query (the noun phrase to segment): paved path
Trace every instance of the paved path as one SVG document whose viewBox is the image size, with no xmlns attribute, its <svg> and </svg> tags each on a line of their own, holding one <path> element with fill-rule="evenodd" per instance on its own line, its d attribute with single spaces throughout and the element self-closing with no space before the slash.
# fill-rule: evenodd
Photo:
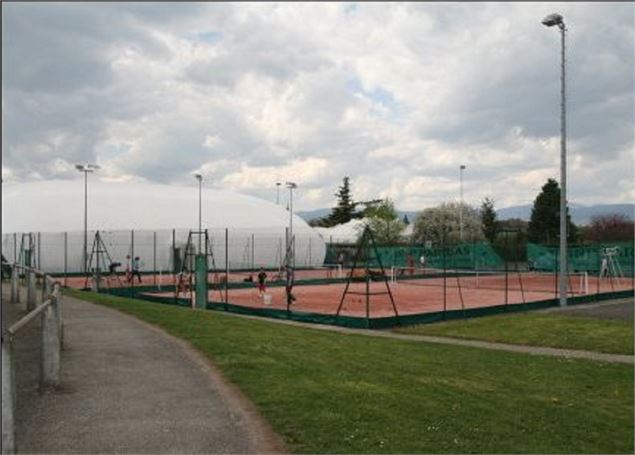
<svg viewBox="0 0 635 455">
<path fill-rule="evenodd" d="M 16 353 L 19 358 L 17 372 L 18 398 L 16 443 L 19 453 L 276 453 L 285 451 L 281 442 L 237 389 L 227 384 L 209 362 L 183 342 L 149 325 L 109 308 L 65 297 L 63 301 L 65 348 L 62 354 L 61 387 L 41 394 L 37 389 L 37 357 L 39 350 L 37 335 L 37 323 L 19 334 Z M 4 309 L 14 320 L 23 304 Z"/>
<path fill-rule="evenodd" d="M 468 340 L 455 338 L 419 335 L 412 335 L 389 332 L 375 332 L 371 335 L 404 340 L 418 341 L 488 349 L 516 352 L 530 354 L 582 359 L 613 363 L 635 364 L 635 357 L 632 355 L 627 355 L 611 354 L 580 350 L 565 349 L 520 345 L 472 340 Z"/>
<path fill-rule="evenodd" d="M 635 316 L 635 301 L 633 297 L 622 299 L 617 299 L 604 302 L 579 305 L 573 305 L 562 308 L 558 307 L 541 310 L 539 312 L 550 312 L 561 313 L 565 315 L 580 316 L 592 318 L 605 319 L 622 320 L 627 321 L 633 324 Z"/>
</svg>

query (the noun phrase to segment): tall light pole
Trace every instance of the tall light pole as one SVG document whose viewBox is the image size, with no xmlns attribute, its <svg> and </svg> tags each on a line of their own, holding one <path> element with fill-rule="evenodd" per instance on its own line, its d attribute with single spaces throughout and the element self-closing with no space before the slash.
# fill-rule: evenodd
<svg viewBox="0 0 635 455">
<path fill-rule="evenodd" d="M 279 205 L 279 193 L 281 182 L 276 182 L 276 191 L 277 189 L 276 196 L 276 204 Z"/>
<path fill-rule="evenodd" d="M 561 176 L 560 205 L 560 245 L 559 288 L 560 306 L 566 306 L 567 304 L 567 255 L 567 219 L 566 214 L 567 210 L 566 191 L 567 186 L 566 181 L 566 101 L 565 78 L 565 37 L 566 27 L 562 15 L 555 13 L 549 15 L 542 20 L 542 24 L 548 27 L 556 26 L 560 29 L 561 35 L 561 155 L 560 172 Z"/>
<path fill-rule="evenodd" d="M 465 165 L 460 165 L 459 171 L 460 175 L 460 196 L 459 215 L 460 241 L 464 240 L 463 239 L 463 172 L 466 167 Z"/>
<path fill-rule="evenodd" d="M 75 166 L 78 171 L 84 173 L 84 233 L 83 252 L 83 256 L 82 260 L 83 264 L 83 269 L 84 273 L 88 273 L 87 256 L 87 215 L 88 211 L 87 198 L 87 177 L 88 173 L 91 173 L 100 168 L 100 166 L 93 164 L 76 164 Z"/>
<path fill-rule="evenodd" d="M 202 174 L 195 174 L 195 178 L 196 178 L 199 184 L 199 212 L 198 235 L 198 254 L 202 254 L 201 245 L 202 222 Z"/>
<path fill-rule="evenodd" d="M 286 182 L 286 185 L 289 190 L 289 251 L 289 265 L 294 265 L 295 261 L 294 253 L 293 251 L 295 248 L 293 240 L 293 189 L 297 188 L 297 184 L 293 182 Z"/>
</svg>

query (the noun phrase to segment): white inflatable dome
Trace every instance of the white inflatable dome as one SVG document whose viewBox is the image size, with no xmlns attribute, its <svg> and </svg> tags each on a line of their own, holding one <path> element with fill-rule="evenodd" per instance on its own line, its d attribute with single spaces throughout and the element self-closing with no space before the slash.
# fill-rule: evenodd
<svg viewBox="0 0 635 455">
<path fill-rule="evenodd" d="M 100 231 L 107 251 L 114 262 L 124 262 L 128 255 L 140 256 L 145 270 L 161 269 L 169 270 L 173 263 L 173 247 L 183 250 L 190 230 L 198 230 L 199 197 L 198 186 L 186 187 L 153 184 L 100 182 L 91 175 L 88 186 L 88 254 L 90 255 L 96 231 Z M 70 181 L 43 181 L 27 183 L 3 183 L 2 194 L 2 253 L 9 261 L 19 257 L 24 233 L 34 233 L 34 252 L 39 267 L 49 272 L 80 272 L 82 260 L 84 217 L 84 183 L 81 179 Z M 202 193 L 202 228 L 208 229 L 216 266 L 220 268 L 225 266 L 225 229 L 228 233 L 228 258 L 231 268 L 274 267 L 280 265 L 285 253 L 285 230 L 289 225 L 289 213 L 286 208 L 265 200 L 231 192 L 203 188 Z M 296 267 L 323 265 L 326 247 L 324 242 L 317 232 L 298 216 L 293 216 Z"/>
</svg>

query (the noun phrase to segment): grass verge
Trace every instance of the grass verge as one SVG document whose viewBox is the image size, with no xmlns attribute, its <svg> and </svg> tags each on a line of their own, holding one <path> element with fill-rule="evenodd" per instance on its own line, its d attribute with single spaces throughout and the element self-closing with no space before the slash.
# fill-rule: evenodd
<svg viewBox="0 0 635 455">
<path fill-rule="evenodd" d="M 567 315 L 550 312 L 548 313 L 529 313 L 502 315 L 431 324 L 425 324 L 393 329 L 401 333 L 442 336 L 526 345 L 573 349 L 619 354 L 634 354 L 634 331 L 632 322 L 619 320 L 597 319 L 588 317 Z"/>
<path fill-rule="evenodd" d="M 154 324 L 187 341 L 211 359 L 227 378 L 241 388 L 284 439 L 293 452 L 320 453 L 633 453 L 633 368 L 624 365 L 534 356 L 504 352 L 339 334 L 237 317 L 217 312 L 186 309 L 129 299 L 71 291 L 67 294 L 109 306 Z"/>
</svg>

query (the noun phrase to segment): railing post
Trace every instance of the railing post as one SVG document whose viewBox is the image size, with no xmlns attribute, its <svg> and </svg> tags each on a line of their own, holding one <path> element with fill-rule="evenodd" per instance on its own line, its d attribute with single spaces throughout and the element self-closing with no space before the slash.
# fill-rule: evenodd
<svg viewBox="0 0 635 455">
<path fill-rule="evenodd" d="M 43 302 L 48 299 L 47 298 L 47 297 L 52 291 L 49 281 L 46 275 L 42 275 L 41 296 L 41 302 Z"/>
<path fill-rule="evenodd" d="M 35 291 L 36 277 L 34 272 L 30 269 L 26 270 L 27 288 L 27 302 L 26 300 L 27 307 L 27 311 L 32 311 L 36 306 L 36 295 Z"/>
<path fill-rule="evenodd" d="M 57 306 L 58 295 L 54 293 L 49 297 L 52 303 L 46 307 L 42 314 L 41 362 L 40 387 L 46 387 L 55 386 L 59 384 L 60 374 L 60 349 L 59 326 Z"/>
<path fill-rule="evenodd" d="M 13 366 L 13 342 L 12 335 L 5 333 L 2 336 L 2 346 L 1 350 L 2 356 L 1 364 L 2 368 L 2 454 L 15 454 L 15 374 Z"/>
<path fill-rule="evenodd" d="M 92 282 L 91 290 L 96 293 L 99 293 L 100 289 L 99 277 L 98 273 L 93 273 L 91 280 Z"/>
<path fill-rule="evenodd" d="M 19 272 L 18 268 L 15 263 L 12 268 L 11 279 L 11 286 L 10 301 L 13 303 L 19 303 L 20 299 L 19 288 Z"/>
<path fill-rule="evenodd" d="M 54 308 L 56 315 L 56 319 L 58 323 L 58 327 L 59 341 L 60 351 L 64 349 L 64 328 L 62 311 L 63 301 L 59 283 L 54 283 L 52 289 L 53 294 L 56 298 Z"/>
</svg>

